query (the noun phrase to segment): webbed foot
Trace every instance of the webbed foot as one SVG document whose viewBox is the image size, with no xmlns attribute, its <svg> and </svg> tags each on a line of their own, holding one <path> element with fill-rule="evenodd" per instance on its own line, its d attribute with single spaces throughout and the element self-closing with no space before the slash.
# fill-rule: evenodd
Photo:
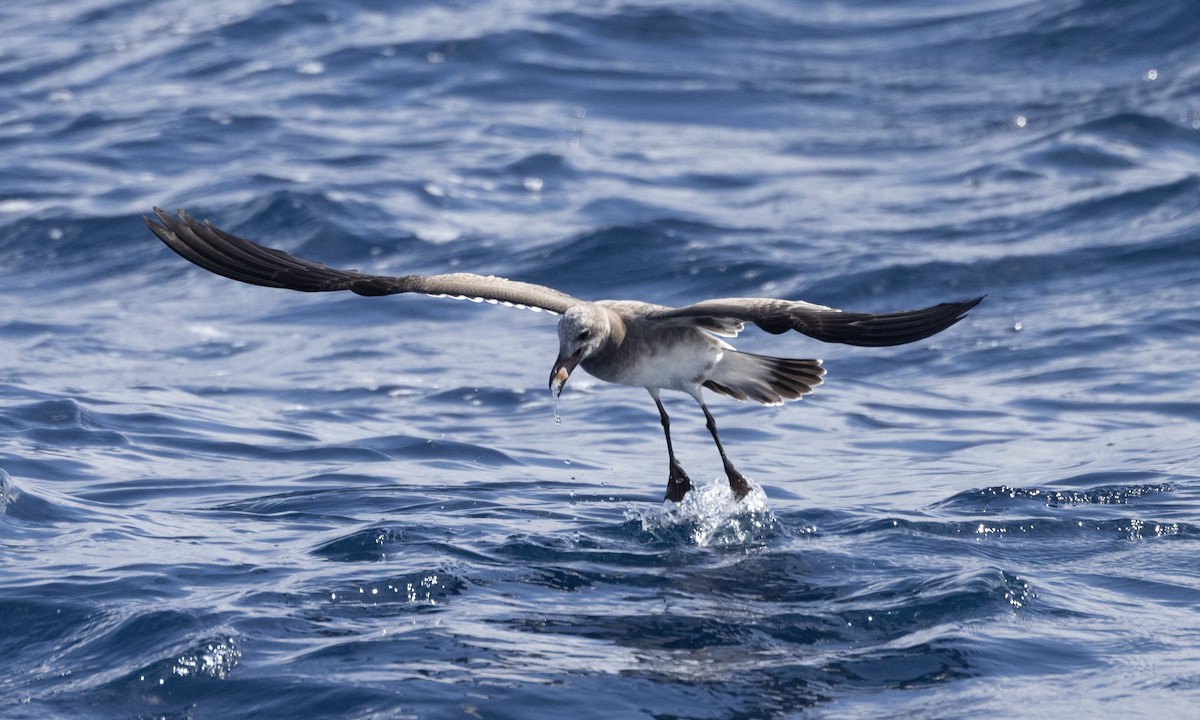
<svg viewBox="0 0 1200 720">
<path fill-rule="evenodd" d="M 688 492 L 692 490 L 692 484 L 689 478 L 680 465 L 673 463 L 671 467 L 667 488 L 665 495 L 665 499 L 676 503 L 681 502 Z"/>
<path fill-rule="evenodd" d="M 731 469 L 728 473 L 728 478 L 731 490 L 736 498 L 739 501 L 749 494 L 751 488 L 749 482 L 739 472 Z"/>
</svg>

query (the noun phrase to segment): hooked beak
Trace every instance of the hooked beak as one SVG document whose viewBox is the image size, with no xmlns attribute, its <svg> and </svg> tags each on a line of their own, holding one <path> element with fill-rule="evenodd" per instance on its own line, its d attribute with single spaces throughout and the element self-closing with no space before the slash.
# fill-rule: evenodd
<svg viewBox="0 0 1200 720">
<path fill-rule="evenodd" d="M 557 358 L 551 372 L 549 382 L 549 386 L 555 397 L 559 397 L 566 382 L 570 374 L 581 360 L 583 353 L 582 349 L 567 357 L 561 355 Z"/>
</svg>

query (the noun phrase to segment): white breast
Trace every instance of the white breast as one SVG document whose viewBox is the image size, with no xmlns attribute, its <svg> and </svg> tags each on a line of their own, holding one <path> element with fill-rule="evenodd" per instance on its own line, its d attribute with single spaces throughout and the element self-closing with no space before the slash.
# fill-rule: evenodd
<svg viewBox="0 0 1200 720">
<path fill-rule="evenodd" d="M 662 336 L 650 336 L 638 344 L 636 350 L 623 358 L 626 362 L 605 368 L 601 379 L 621 384 L 651 388 L 671 389 L 691 393 L 707 379 L 727 348 L 733 349 L 724 342 L 702 332 L 672 333 Z"/>
</svg>

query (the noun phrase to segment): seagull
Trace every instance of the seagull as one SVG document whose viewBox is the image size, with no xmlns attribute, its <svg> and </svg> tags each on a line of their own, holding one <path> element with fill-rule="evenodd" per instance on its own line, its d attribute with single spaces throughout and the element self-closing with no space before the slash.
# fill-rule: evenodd
<svg viewBox="0 0 1200 720">
<path fill-rule="evenodd" d="M 657 404 L 670 464 L 665 500 L 680 502 L 694 486 L 675 455 L 670 434 L 670 420 L 660 396 L 662 390 L 680 391 L 694 398 L 704 415 L 734 496 L 740 500 L 750 492 L 750 484 L 727 457 L 713 416 L 703 398 L 702 389 L 767 406 L 809 395 L 826 374 L 821 360 L 771 357 L 738 351 L 722 338 L 738 336 L 748 322 L 773 335 L 793 330 L 825 342 L 871 347 L 895 346 L 925 339 L 959 322 L 983 297 L 934 305 L 923 309 L 879 314 L 846 311 L 807 302 L 764 298 L 728 298 L 707 300 L 678 308 L 636 301 L 586 301 L 545 286 L 498 277 L 464 273 L 429 275 L 380 276 L 330 267 L 257 244 L 178 211 L 178 218 L 154 207 L 155 218 L 143 217 L 150 230 L 178 255 L 215 274 L 249 284 L 307 292 L 350 291 L 365 297 L 412 293 L 514 306 L 558 315 L 559 352 L 550 371 L 549 386 L 556 398 L 577 366 L 606 382 L 645 388 Z"/>
</svg>

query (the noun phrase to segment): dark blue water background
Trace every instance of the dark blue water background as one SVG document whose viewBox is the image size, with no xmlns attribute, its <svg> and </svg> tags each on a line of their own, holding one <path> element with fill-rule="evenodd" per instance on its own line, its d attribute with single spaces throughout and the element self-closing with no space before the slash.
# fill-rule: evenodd
<svg viewBox="0 0 1200 720">
<path fill-rule="evenodd" d="M 0 7 L 0 710 L 3 718 L 649 718 L 1194 716 L 1200 685 L 1200 21 L 1193 1 L 635 2 L 49 0 Z M 768 295 L 881 312 L 988 293 L 971 318 L 929 342 L 871 351 L 747 331 L 743 349 L 826 360 L 828 383 L 804 402 L 773 409 L 712 400 L 733 459 L 762 490 L 733 507 L 700 415 L 686 398 L 671 398 L 677 450 L 701 490 L 679 509 L 661 505 L 667 465 L 656 413 L 645 392 L 574 377 L 555 412 L 545 382 L 556 348 L 552 316 L 447 300 L 310 295 L 239 285 L 187 265 L 148 234 L 140 217 L 153 206 L 180 207 L 254 239 L 329 263 L 386 273 L 468 270 L 548 283 L 585 298 L 632 297 L 675 305 L 712 296 Z"/>
</svg>

